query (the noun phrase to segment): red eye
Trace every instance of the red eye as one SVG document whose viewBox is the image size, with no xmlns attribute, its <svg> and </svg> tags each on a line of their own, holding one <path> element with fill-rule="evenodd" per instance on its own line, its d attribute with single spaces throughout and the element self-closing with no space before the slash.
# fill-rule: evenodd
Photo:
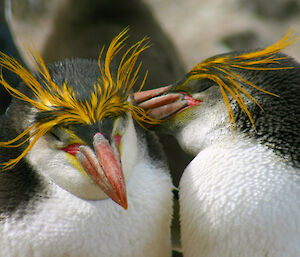
<svg viewBox="0 0 300 257">
<path fill-rule="evenodd" d="M 114 139 L 117 145 L 119 145 L 121 140 L 121 136 L 120 135 L 116 135 L 115 134 Z"/>
<path fill-rule="evenodd" d="M 82 144 L 72 144 L 66 147 L 61 149 L 62 150 L 70 154 L 75 156 L 78 152 L 79 150 L 79 146 Z"/>
</svg>

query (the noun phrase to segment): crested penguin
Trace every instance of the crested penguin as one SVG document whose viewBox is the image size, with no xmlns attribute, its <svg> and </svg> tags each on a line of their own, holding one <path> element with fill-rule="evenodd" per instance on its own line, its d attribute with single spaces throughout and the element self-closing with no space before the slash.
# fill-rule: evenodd
<svg viewBox="0 0 300 257">
<path fill-rule="evenodd" d="M 13 101 L 4 115 L 0 116 L 0 160 L 1 164 L 0 181 L 0 256 L 44 257 L 51 256 L 126 256 L 130 257 L 151 256 L 170 256 L 170 227 L 172 212 L 172 183 L 160 144 L 154 134 L 140 126 L 141 122 L 156 123 L 154 119 L 149 118 L 143 110 L 130 102 L 130 90 L 137 79 L 139 68 L 135 64 L 140 53 L 148 47 L 148 43 L 143 39 L 129 48 L 114 72 L 113 61 L 115 56 L 125 44 L 127 30 L 123 30 L 110 44 L 104 57 L 101 51 L 98 61 L 81 59 L 63 60 L 47 66 L 37 52 L 30 50 L 31 56 L 35 61 L 37 73 L 33 74 L 23 67 L 13 58 L 0 52 L 0 65 L 16 73 L 24 81 L 17 89 L 7 83 L 1 75 L 0 82 L 13 97 Z"/>
<path fill-rule="evenodd" d="M 182 147 L 195 156 L 183 172 L 180 182 L 179 193 L 182 250 L 184 256 L 191 257 L 266 257 L 300 256 L 300 174 L 300 64 L 292 58 L 279 51 L 294 41 L 290 33 L 277 43 L 266 48 L 253 51 L 233 52 L 209 58 L 197 65 L 180 81 L 171 86 L 135 94 L 135 98 L 139 105 L 147 109 L 152 117 L 166 120 L 158 129 L 174 134 Z"/>
</svg>

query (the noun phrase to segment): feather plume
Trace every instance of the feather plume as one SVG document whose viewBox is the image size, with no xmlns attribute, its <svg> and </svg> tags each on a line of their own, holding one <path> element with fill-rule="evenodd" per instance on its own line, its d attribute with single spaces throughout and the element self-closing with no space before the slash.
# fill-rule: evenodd
<svg viewBox="0 0 300 257">
<path fill-rule="evenodd" d="M 232 127 L 236 127 L 232 109 L 229 102 L 228 94 L 232 96 L 237 102 L 241 108 L 247 115 L 255 130 L 255 125 L 250 112 L 246 106 L 242 96 L 243 95 L 248 98 L 256 104 L 263 110 L 259 103 L 256 101 L 244 87 L 240 86 L 240 82 L 256 89 L 270 95 L 278 96 L 261 88 L 247 80 L 233 70 L 259 70 L 263 71 L 270 70 L 277 70 L 290 69 L 294 67 L 285 67 L 281 65 L 280 61 L 287 57 L 279 57 L 274 55 L 298 39 L 293 37 L 291 32 L 288 32 L 281 40 L 274 44 L 263 49 L 234 56 L 230 54 L 209 58 L 198 64 L 186 75 L 186 79 L 177 86 L 181 88 L 191 80 L 198 79 L 208 79 L 214 82 L 219 86 L 227 112 Z M 266 64 L 277 64 L 277 66 L 271 65 Z"/>
<path fill-rule="evenodd" d="M 115 80 L 111 70 L 111 63 L 115 56 L 125 45 L 124 41 L 129 37 L 125 36 L 129 29 L 126 28 L 113 39 L 107 50 L 105 57 L 103 59 L 104 46 L 99 54 L 98 64 L 102 77 L 98 79 L 98 83 L 94 87 L 89 99 L 84 101 L 76 98 L 75 93 L 70 85 L 66 82 L 60 86 L 54 83 L 42 58 L 38 52 L 34 49 L 28 49 L 27 53 L 34 62 L 36 70 L 41 78 L 42 83 L 39 82 L 32 73 L 25 68 L 15 59 L 1 52 L 0 53 L 0 65 L 18 75 L 25 84 L 35 94 L 32 99 L 7 83 L 1 73 L 0 78 L 0 82 L 12 96 L 30 104 L 40 113 L 49 113 L 51 118 L 43 119 L 37 121 L 23 132 L 15 138 L 6 142 L 0 142 L 0 147 L 18 147 L 29 141 L 28 145 L 22 153 L 18 157 L 3 164 L 4 170 L 12 167 L 18 163 L 30 150 L 39 138 L 47 133 L 55 126 L 66 126 L 72 124 L 91 124 L 101 120 L 106 117 L 117 116 L 125 112 L 130 112 L 133 117 L 138 123 L 155 124 L 160 122 L 149 117 L 143 109 L 132 104 L 128 99 L 131 90 L 137 80 L 141 64 L 135 68 L 137 60 L 141 52 L 148 48 L 149 44 L 144 38 L 129 48 L 125 53 L 120 61 Z M 140 91 L 144 85 L 147 76 L 147 72 L 140 86 Z"/>
</svg>

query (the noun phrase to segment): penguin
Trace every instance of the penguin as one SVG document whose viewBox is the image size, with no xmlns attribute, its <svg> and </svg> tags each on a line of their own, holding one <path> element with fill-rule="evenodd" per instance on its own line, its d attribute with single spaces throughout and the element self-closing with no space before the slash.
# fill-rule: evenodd
<svg viewBox="0 0 300 257">
<path fill-rule="evenodd" d="M 0 181 L 0 256 L 44 257 L 51 256 L 113 256 L 117 257 L 164 256 L 171 256 L 170 237 L 170 226 L 172 214 L 172 184 L 165 158 L 156 136 L 139 125 L 143 122 L 155 123 L 154 119 L 149 118 L 143 110 L 130 102 L 130 90 L 137 80 L 140 66 L 135 65 L 138 57 L 148 46 L 144 38 L 129 48 L 116 66 L 113 62 L 115 56 L 125 45 L 127 30 L 123 30 L 110 44 L 104 56 L 102 50 L 98 61 L 85 59 L 73 59 L 60 61 L 46 66 L 39 54 L 33 49 L 29 50 L 31 58 L 35 61 L 36 73 L 32 74 L 13 58 L 1 53 L 0 58 L 1 66 L 14 72 L 21 78 L 22 84 L 17 88 L 8 84 L 1 75 L 0 82 L 12 96 L 13 100 L 5 114 L 0 117 L 0 160 L 1 164 Z"/>
<path fill-rule="evenodd" d="M 230 52 L 209 58 L 197 65 L 181 80 L 169 86 L 135 94 L 137 103 L 148 111 L 150 116 L 165 120 L 156 129 L 175 135 L 183 149 L 194 155 L 194 158 L 185 169 L 180 180 L 179 189 L 181 240 L 183 255 L 187 257 L 259 257 L 266 256 L 271 257 L 300 256 L 300 202 L 299 197 L 300 191 L 300 63 L 280 51 L 295 40 L 289 32 L 285 37 L 275 44 L 265 48 L 252 51 Z"/>
<path fill-rule="evenodd" d="M 6 17 L 6 21 L 16 47 L 20 52 L 27 67 L 31 68 L 33 65 L 23 49 L 24 43 L 33 41 L 46 63 L 51 63 L 68 58 L 89 58 L 96 59 L 102 45 L 107 45 L 113 38 L 120 31 L 127 25 L 130 29 L 130 36 L 127 40 L 127 44 L 134 44 L 145 34 L 151 41 L 151 47 L 143 52 L 142 60 L 141 73 L 149 71 L 145 82 L 144 89 L 152 89 L 160 85 L 167 85 L 180 78 L 186 71 L 183 61 L 173 43 L 154 14 L 150 5 L 139 0 L 130 0 L 130 2 L 121 0 L 91 0 L 87 1 L 75 0 L 53 1 L 41 0 L 37 3 L 29 2 L 23 5 L 11 5 L 6 1 L 7 5 L 3 7 L 3 13 Z M 178 185 L 180 173 L 192 158 L 184 152 L 173 137 L 164 135 L 160 140 L 165 150 L 174 185 Z M 4 112 L 8 105 L 7 95 L 1 96 L 0 109 Z M 125 49 L 121 49 L 119 54 L 115 58 L 120 61 Z M 140 82 L 133 86 L 134 91 L 138 91 Z M 17 59 L 16 51 L 9 53 Z M 0 51 L 7 53 L 7 49 L 3 50 L 0 45 Z"/>
</svg>

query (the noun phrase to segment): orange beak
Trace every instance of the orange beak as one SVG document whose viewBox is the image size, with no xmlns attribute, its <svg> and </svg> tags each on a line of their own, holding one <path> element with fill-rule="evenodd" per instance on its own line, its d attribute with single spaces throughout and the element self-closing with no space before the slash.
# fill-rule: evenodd
<svg viewBox="0 0 300 257">
<path fill-rule="evenodd" d="M 134 94 L 133 98 L 136 104 L 137 104 L 148 112 L 146 113 L 151 117 L 157 119 L 167 119 L 172 117 L 176 114 L 190 107 L 198 105 L 202 102 L 195 99 L 183 92 L 167 92 L 172 86 L 167 86 L 165 87 L 159 88 L 146 91 L 142 91 Z"/>
<path fill-rule="evenodd" d="M 90 147 L 86 145 L 71 145 L 63 149 L 65 151 L 69 153 L 74 155 L 81 164 L 87 173 L 104 192 L 108 196 L 114 201 L 125 209 L 128 207 L 127 202 L 126 189 L 124 175 L 122 169 L 119 151 L 118 148 L 118 143 L 113 138 L 112 142 L 112 146 L 109 142 L 101 133 L 97 133 L 94 135 L 93 142 L 94 150 Z"/>
</svg>

